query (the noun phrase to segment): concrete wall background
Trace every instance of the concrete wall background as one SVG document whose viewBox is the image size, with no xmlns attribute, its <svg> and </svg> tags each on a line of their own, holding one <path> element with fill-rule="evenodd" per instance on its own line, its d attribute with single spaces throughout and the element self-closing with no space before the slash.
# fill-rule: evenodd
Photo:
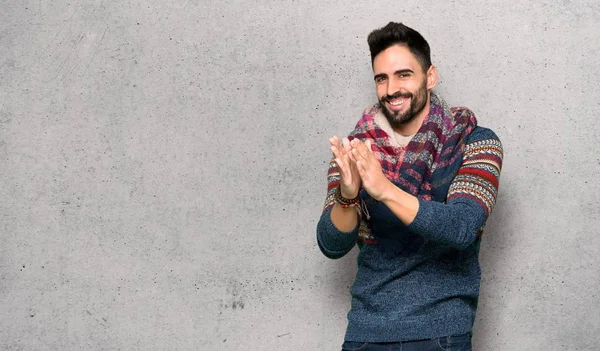
<svg viewBox="0 0 600 351">
<path fill-rule="evenodd" d="M 596 1 L 489 1 L 484 5 L 474 2 L 302 1 L 116 1 L 108 0 L 0 1 L 0 350 L 243 350 L 337 350 L 342 343 L 356 251 L 339 261 L 328 261 L 315 247 L 315 227 L 324 199 L 329 135 L 348 133 L 374 97 L 366 35 L 391 20 L 402 21 L 420 31 L 430 43 L 442 79 L 437 89 L 450 103 L 468 106 L 475 111 L 481 124 L 493 128 L 504 142 L 505 159 L 498 205 L 489 222 L 481 254 L 483 278 L 474 342 L 476 350 L 594 350 L 600 341 L 598 202 L 600 88 L 600 4 Z"/>
</svg>

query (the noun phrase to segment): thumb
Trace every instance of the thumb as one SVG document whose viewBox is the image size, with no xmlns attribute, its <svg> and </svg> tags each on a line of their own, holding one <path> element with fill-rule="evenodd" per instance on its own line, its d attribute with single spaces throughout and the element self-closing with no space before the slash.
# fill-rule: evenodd
<svg viewBox="0 0 600 351">
<path fill-rule="evenodd" d="M 371 153 L 373 153 L 372 146 L 371 148 L 372 144 L 372 140 L 371 139 L 367 139 L 369 140 L 366 140 L 366 145 L 368 149 Z"/>
</svg>

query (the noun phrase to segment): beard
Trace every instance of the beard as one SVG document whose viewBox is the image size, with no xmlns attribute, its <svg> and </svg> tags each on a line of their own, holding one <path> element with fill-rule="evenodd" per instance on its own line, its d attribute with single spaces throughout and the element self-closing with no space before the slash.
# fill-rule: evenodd
<svg viewBox="0 0 600 351">
<path fill-rule="evenodd" d="M 414 94 L 409 92 L 403 93 L 399 91 L 392 95 L 387 95 L 382 97 L 379 102 L 382 107 L 381 111 L 393 128 L 397 128 L 412 121 L 424 108 L 426 106 L 427 98 L 426 78 Z M 385 103 L 401 97 L 404 98 L 410 98 L 410 106 L 406 112 L 396 111 L 389 110 Z"/>
</svg>

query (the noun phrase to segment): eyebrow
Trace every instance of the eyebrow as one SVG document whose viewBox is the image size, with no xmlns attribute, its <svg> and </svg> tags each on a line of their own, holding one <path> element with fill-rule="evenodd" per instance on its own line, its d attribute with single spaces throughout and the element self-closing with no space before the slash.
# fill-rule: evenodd
<svg viewBox="0 0 600 351">
<path fill-rule="evenodd" d="M 401 69 L 394 72 L 395 75 L 410 73 L 410 74 L 414 74 L 414 71 L 410 69 Z M 388 74 L 382 73 L 378 74 L 377 73 L 374 77 L 374 80 L 376 80 L 379 78 L 386 78 Z"/>
<path fill-rule="evenodd" d="M 415 72 L 410 69 L 403 69 L 395 71 L 395 73 L 396 75 L 405 73 L 409 73 L 414 74 L 414 73 Z"/>
</svg>

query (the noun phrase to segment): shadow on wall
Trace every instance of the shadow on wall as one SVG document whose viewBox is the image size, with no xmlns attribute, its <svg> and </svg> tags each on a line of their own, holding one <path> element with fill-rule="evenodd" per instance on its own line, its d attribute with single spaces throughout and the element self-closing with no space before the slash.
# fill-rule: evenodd
<svg viewBox="0 0 600 351">
<path fill-rule="evenodd" d="M 490 349 L 487 341 L 496 339 L 497 327 L 501 323 L 500 318 L 506 306 L 498 306 L 498 297 L 505 293 L 497 289 L 504 286 L 500 273 L 506 268 L 506 258 L 511 245 L 511 233 L 507 232 L 508 221 L 515 221 L 518 214 L 518 206 L 513 201 L 510 184 L 506 182 L 501 184 L 497 202 L 493 212 L 488 220 L 483 237 L 479 259 L 482 272 L 482 276 L 477 314 L 474 328 L 473 349 L 478 350 Z"/>
</svg>

